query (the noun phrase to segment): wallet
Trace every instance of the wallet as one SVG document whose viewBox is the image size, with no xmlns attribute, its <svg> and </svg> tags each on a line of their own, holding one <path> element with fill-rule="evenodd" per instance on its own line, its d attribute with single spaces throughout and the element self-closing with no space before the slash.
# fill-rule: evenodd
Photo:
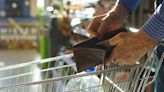
<svg viewBox="0 0 164 92">
<path fill-rule="evenodd" d="M 106 33 L 100 38 L 102 39 L 99 39 L 96 37 L 85 41 L 78 44 L 74 46 L 73 47 L 74 59 L 76 64 L 77 70 L 77 72 L 81 72 L 96 66 L 100 64 L 105 64 L 105 60 L 110 57 L 111 52 L 112 54 L 112 48 L 113 50 L 114 46 L 110 46 L 108 40 L 116 35 L 121 32 L 127 32 L 129 31 L 125 28 L 122 28 L 120 29 Z"/>
</svg>

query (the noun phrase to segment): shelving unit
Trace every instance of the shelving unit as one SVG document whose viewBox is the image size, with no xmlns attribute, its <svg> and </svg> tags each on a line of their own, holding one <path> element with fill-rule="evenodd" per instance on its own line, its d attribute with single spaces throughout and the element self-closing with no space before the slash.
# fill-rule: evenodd
<svg viewBox="0 0 164 92">
<path fill-rule="evenodd" d="M 39 24 L 37 14 L 36 0 L 1 0 L 0 5 L 1 6 L 0 9 L 0 46 L 1 48 L 14 49 L 24 49 L 37 48 L 38 46 L 38 42 Z"/>
</svg>

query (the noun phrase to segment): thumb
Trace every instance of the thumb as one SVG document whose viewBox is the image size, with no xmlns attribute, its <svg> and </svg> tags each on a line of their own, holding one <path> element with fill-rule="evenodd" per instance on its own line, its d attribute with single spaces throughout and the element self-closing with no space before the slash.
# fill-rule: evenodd
<svg viewBox="0 0 164 92">
<path fill-rule="evenodd" d="M 103 35 L 106 31 L 106 25 L 105 27 L 103 22 L 99 27 L 97 32 L 98 36 L 102 37 Z"/>
<path fill-rule="evenodd" d="M 97 30 L 98 36 L 102 37 L 105 32 L 109 31 L 108 25 L 109 27 L 107 20 L 106 21 L 107 17 L 105 17 L 101 19 L 102 22 L 101 23 Z"/>
<path fill-rule="evenodd" d="M 109 40 L 109 44 L 112 46 L 118 45 L 124 42 L 125 38 L 123 34 L 121 33 L 119 33 L 119 34 L 110 39 Z"/>
<path fill-rule="evenodd" d="M 97 33 L 89 29 L 88 28 L 89 38 L 92 38 L 97 37 Z"/>
</svg>

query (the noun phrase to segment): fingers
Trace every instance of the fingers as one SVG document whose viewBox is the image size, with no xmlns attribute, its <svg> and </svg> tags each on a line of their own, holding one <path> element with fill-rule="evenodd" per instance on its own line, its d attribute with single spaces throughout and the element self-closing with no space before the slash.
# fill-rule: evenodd
<svg viewBox="0 0 164 92">
<path fill-rule="evenodd" d="M 97 31 L 99 37 L 100 36 L 101 37 L 105 32 L 109 31 L 110 33 L 110 23 L 108 22 L 111 22 L 106 19 L 109 17 L 105 16 L 106 17 L 102 18 L 102 21 Z"/>
<path fill-rule="evenodd" d="M 119 50 L 119 47 L 117 50 L 117 48 L 113 50 L 112 54 L 109 59 L 108 58 L 107 65 L 108 65 L 112 63 L 114 63 L 120 65 L 131 65 L 136 64 L 136 60 L 137 60 L 134 55 L 132 54 L 134 53 L 130 53 L 126 52 L 129 54 L 125 54 L 127 53 L 123 50 Z M 135 57 L 133 57 L 129 55 L 133 55 Z"/>
<path fill-rule="evenodd" d="M 92 38 L 97 37 L 97 32 L 95 32 L 92 30 L 88 30 L 89 36 L 89 38 Z"/>
<path fill-rule="evenodd" d="M 120 65 L 124 65 L 127 64 L 125 65 L 129 64 L 127 65 L 135 64 L 136 60 L 138 60 L 140 56 L 141 53 L 142 55 L 142 49 L 141 52 L 138 50 L 139 48 L 136 43 L 133 42 L 138 42 L 133 40 L 134 41 L 130 40 L 135 38 L 128 38 L 131 36 L 128 36 L 132 34 L 130 33 L 121 33 L 117 35 L 109 40 L 109 44 L 115 46 L 110 57 L 109 58 L 107 64 L 108 62 L 108 64 L 112 62 L 112 63 L 116 63 Z"/>
<path fill-rule="evenodd" d="M 118 64 L 119 63 L 117 59 L 116 60 L 117 55 L 118 54 L 113 51 L 111 55 L 107 61 L 107 65 L 110 65 L 111 63 Z"/>
<path fill-rule="evenodd" d="M 110 39 L 109 40 L 109 44 L 113 46 L 121 44 L 124 42 L 127 36 L 127 33 L 122 33 L 124 32 L 120 33 L 112 38 Z"/>
<path fill-rule="evenodd" d="M 103 19 L 102 17 L 102 22 L 98 29 L 98 31 L 97 31 L 99 36 L 102 36 L 105 32 L 106 31 L 108 26 L 109 26 L 106 22 L 106 17 L 104 17 Z"/>
<path fill-rule="evenodd" d="M 92 21 L 90 23 L 87 29 L 88 33 L 89 33 L 91 38 L 98 36 L 97 35 L 97 30 L 99 27 L 101 23 L 102 18 L 106 15 L 101 15 L 99 16 L 94 17 Z"/>
<path fill-rule="evenodd" d="M 98 35 L 101 36 L 104 34 L 104 33 L 113 31 L 120 28 L 123 24 L 124 22 L 124 18 L 121 17 L 120 14 L 119 14 L 115 12 L 110 12 L 109 14 L 108 12 L 104 18 L 102 18 L 102 22 L 98 29 Z"/>
<path fill-rule="evenodd" d="M 108 64 L 107 62 L 108 66 L 110 63 L 117 63 L 122 62 L 122 60 L 118 60 L 119 58 L 118 59 L 119 55 L 118 53 L 121 53 L 121 50 L 118 48 L 120 44 L 121 45 L 124 41 L 126 36 L 123 36 L 126 34 L 122 33 L 119 33 L 119 34 L 110 39 L 109 40 L 109 44 L 112 46 L 116 46 L 113 50 L 111 55 L 109 59 L 108 60 Z"/>
<path fill-rule="evenodd" d="M 94 20 L 89 24 L 89 25 L 87 29 L 88 33 L 89 33 L 91 38 L 94 37 L 98 36 L 97 35 L 97 31 L 96 33 L 97 30 L 96 30 L 98 27 L 100 23 L 99 23 Z"/>
<path fill-rule="evenodd" d="M 129 74 L 126 72 L 121 72 L 123 73 L 118 73 L 116 77 L 116 81 L 119 82 L 127 81 L 129 78 Z"/>
</svg>

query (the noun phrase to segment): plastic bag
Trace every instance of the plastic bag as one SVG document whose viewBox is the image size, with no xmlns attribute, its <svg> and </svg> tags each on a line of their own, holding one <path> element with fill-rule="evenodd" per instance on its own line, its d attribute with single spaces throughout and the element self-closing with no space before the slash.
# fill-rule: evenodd
<svg viewBox="0 0 164 92">
<path fill-rule="evenodd" d="M 88 76 L 79 78 L 72 79 L 69 81 L 68 82 L 65 89 L 66 92 L 104 92 L 103 88 L 100 84 L 101 81 L 100 80 L 97 76 L 93 75 L 92 76 Z"/>
</svg>

